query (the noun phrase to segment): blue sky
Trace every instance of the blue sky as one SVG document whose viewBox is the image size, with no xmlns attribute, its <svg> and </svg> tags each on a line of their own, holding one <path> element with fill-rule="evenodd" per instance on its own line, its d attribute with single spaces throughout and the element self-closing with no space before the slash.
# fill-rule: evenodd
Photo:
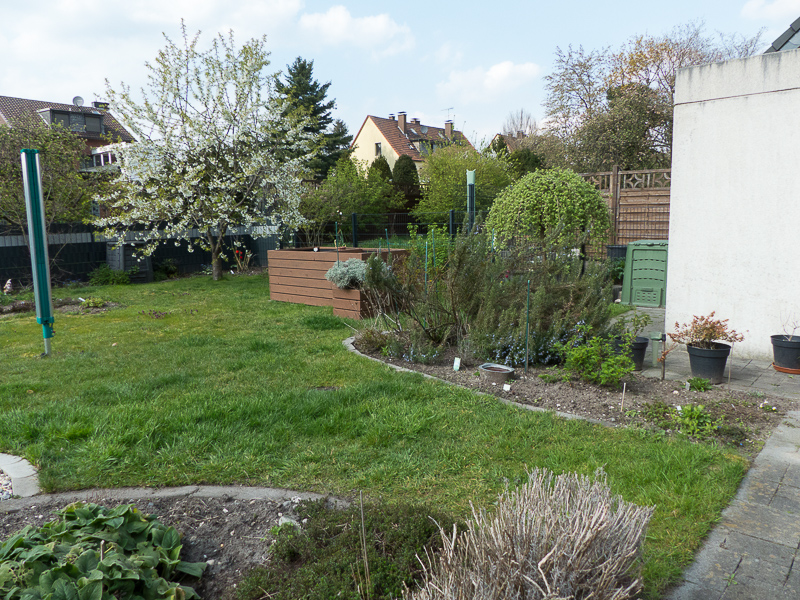
<svg viewBox="0 0 800 600">
<path fill-rule="evenodd" d="M 401 110 L 429 125 L 441 126 L 448 117 L 476 144 L 498 132 L 510 112 L 523 108 L 539 119 L 543 118 L 544 76 L 551 72 L 555 48 L 582 45 L 587 49 L 617 47 L 638 34 L 659 35 L 691 21 L 704 20 L 707 33 L 723 32 L 752 36 L 763 27 L 765 47 L 800 16 L 800 0 L 677 0 L 653 2 L 631 0 L 536 2 L 514 1 L 476 3 L 409 0 L 393 3 L 346 0 L 342 3 L 314 0 L 108 0 L 94 4 L 76 0 L 43 0 L 33 3 L 2 1 L 3 22 L 0 28 L 0 94 L 68 103 L 77 94 L 89 101 L 104 98 L 105 78 L 137 88 L 146 83 L 145 61 L 152 61 L 164 41 L 162 32 L 178 41 L 182 17 L 191 32 L 202 30 L 201 46 L 207 46 L 214 34 L 232 29 L 239 43 L 266 33 L 274 70 L 283 70 L 298 56 L 314 61 L 316 79 L 332 82 L 329 95 L 337 100 L 336 117 L 343 120 L 354 135 L 367 114 L 386 116 Z"/>
</svg>

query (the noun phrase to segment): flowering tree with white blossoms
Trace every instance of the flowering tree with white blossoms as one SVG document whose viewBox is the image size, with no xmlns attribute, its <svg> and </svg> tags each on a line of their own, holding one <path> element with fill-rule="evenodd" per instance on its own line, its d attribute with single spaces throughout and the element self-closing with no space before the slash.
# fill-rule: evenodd
<svg viewBox="0 0 800 600">
<path fill-rule="evenodd" d="M 183 24 L 183 46 L 178 46 L 165 36 L 167 43 L 152 63 L 145 63 L 149 71 L 147 87 L 141 90 L 142 101 L 136 101 L 125 83 L 117 93 L 105 80 L 111 109 L 139 141 L 113 146 L 121 170 L 115 189 L 102 200 L 108 215 L 98 220 L 105 236 L 121 241 L 141 240 L 143 254 L 151 254 L 159 244 L 169 242 L 177 244 L 184 240 L 211 252 L 213 280 L 220 279 L 225 256 L 224 237 L 231 226 L 253 226 L 255 236 L 269 220 L 292 227 L 303 220 L 297 209 L 300 201 L 302 168 L 312 154 L 312 141 L 303 130 L 304 121 L 292 120 L 281 112 L 275 88 L 276 74 L 266 73 L 269 54 L 265 49 L 266 38 L 252 39 L 237 50 L 232 34 L 216 36 L 210 49 L 203 52 L 197 50 L 199 32 L 190 39 Z"/>
</svg>

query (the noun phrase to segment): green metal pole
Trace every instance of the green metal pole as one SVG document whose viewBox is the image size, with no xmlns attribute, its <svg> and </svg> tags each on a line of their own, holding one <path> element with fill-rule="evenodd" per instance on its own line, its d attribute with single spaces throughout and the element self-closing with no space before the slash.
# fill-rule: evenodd
<svg viewBox="0 0 800 600">
<path fill-rule="evenodd" d="M 525 355 L 525 373 L 527 376 L 529 361 L 529 323 L 530 301 L 530 280 L 528 280 L 527 285 L 527 295 L 526 318 L 526 336 L 525 346 L 526 350 Z"/>
<path fill-rule="evenodd" d="M 432 230 L 432 246 L 433 262 L 434 270 L 436 266 L 436 262 L 435 241 L 435 230 L 436 229 Z"/>
<path fill-rule="evenodd" d="M 389 254 L 389 258 L 391 258 L 390 242 L 389 241 L 388 229 L 385 229 L 385 231 L 387 242 L 387 251 Z"/>
<path fill-rule="evenodd" d="M 426 296 L 427 294 L 428 268 L 428 243 L 426 240 L 425 251 L 425 268 L 424 285 L 424 289 Z"/>
<path fill-rule="evenodd" d="M 337 255 L 337 265 L 340 261 L 339 256 L 338 233 L 338 222 L 335 222 L 335 241 L 334 239 Z"/>
<path fill-rule="evenodd" d="M 50 340 L 54 336 L 53 327 L 54 322 L 51 289 L 48 250 L 45 222 L 45 212 L 42 194 L 41 174 L 38 150 L 25 149 L 21 150 L 21 159 L 27 215 L 29 239 L 34 286 L 37 322 L 42 325 L 45 350 L 44 355 L 49 356 L 51 352 Z"/>
</svg>

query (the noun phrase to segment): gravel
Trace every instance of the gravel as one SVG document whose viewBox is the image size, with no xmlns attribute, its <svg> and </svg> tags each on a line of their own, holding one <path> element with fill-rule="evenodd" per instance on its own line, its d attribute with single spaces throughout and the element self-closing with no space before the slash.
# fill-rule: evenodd
<svg viewBox="0 0 800 600">
<path fill-rule="evenodd" d="M 7 475 L 0 469 L 0 501 L 10 499 L 12 494 L 11 478 Z"/>
</svg>

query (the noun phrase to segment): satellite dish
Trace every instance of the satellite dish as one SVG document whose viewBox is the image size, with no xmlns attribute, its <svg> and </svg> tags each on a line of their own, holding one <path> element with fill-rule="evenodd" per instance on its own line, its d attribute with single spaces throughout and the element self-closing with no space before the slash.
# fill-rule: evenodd
<svg viewBox="0 0 800 600">
<path fill-rule="evenodd" d="M 78 107 L 82 107 L 84 103 L 84 99 L 83 98 L 79 96 L 75 96 L 72 101 L 74 105 Z"/>
<path fill-rule="evenodd" d="M 422 134 L 427 134 L 428 130 L 428 127 L 426 126 L 421 126 L 421 130 Z"/>
</svg>

